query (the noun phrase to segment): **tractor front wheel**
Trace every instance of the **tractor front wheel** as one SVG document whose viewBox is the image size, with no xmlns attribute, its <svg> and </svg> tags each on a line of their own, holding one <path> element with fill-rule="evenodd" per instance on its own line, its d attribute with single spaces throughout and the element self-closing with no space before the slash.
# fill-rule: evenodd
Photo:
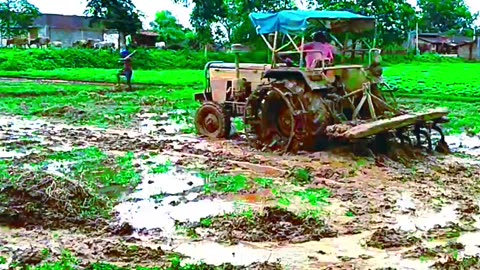
<svg viewBox="0 0 480 270">
<path fill-rule="evenodd" d="M 231 127 L 231 120 L 229 115 L 221 105 L 215 102 L 209 101 L 204 102 L 198 110 L 195 117 L 195 125 L 197 132 L 201 135 L 206 136 L 210 138 L 226 138 L 229 136 Z"/>
</svg>

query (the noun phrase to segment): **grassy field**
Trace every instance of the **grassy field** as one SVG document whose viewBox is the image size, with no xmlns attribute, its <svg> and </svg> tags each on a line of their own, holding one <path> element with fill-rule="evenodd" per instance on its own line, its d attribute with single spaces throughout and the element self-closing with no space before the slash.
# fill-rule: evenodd
<svg viewBox="0 0 480 270">
<path fill-rule="evenodd" d="M 198 105 L 192 98 L 194 93 L 202 90 L 204 77 L 202 70 L 167 70 L 157 71 L 136 70 L 134 76 L 134 82 L 143 86 L 141 90 L 129 93 L 115 91 L 106 86 L 55 84 L 42 84 L 27 82 L 4 83 L 0 84 L 0 93 L 3 97 L 0 107 L 0 111 L 15 114 L 30 116 L 60 116 L 73 123 L 101 126 L 115 125 L 128 126 L 131 122 L 133 116 L 146 108 L 150 112 L 165 112 L 176 108 L 187 109 L 189 118 L 183 120 L 190 121 Z M 477 125 L 480 121 L 479 111 L 480 105 L 479 76 L 480 66 L 475 64 L 461 63 L 445 63 L 425 64 L 409 64 L 386 67 L 384 71 L 384 77 L 390 84 L 398 89 L 397 95 L 401 97 L 401 103 L 409 109 L 420 110 L 426 107 L 446 107 L 450 109 L 452 122 L 446 126 L 450 133 L 470 132 L 479 133 L 480 129 Z M 55 79 L 72 81 L 115 82 L 116 70 L 100 69 L 58 69 L 50 71 L 42 71 L 34 70 L 18 72 L 2 72 L 3 77 L 18 77 L 42 79 Z M 461 76 L 456 75 L 461 71 Z"/>
<path fill-rule="evenodd" d="M 49 79 L 75 81 L 82 81 L 106 83 L 116 83 L 116 76 L 118 69 L 79 68 L 77 69 L 66 69 L 44 70 L 10 71 L 2 71 L 0 77 L 13 77 L 37 79 Z M 136 84 L 158 85 L 169 86 L 202 86 L 204 83 L 203 71 L 197 70 L 134 70 L 133 81 Z"/>
<path fill-rule="evenodd" d="M 399 94 L 418 97 L 418 95 L 428 96 L 437 98 L 439 94 L 442 95 L 447 99 L 454 97 L 458 99 L 474 100 L 476 101 L 480 100 L 480 78 L 478 75 L 480 71 L 480 65 L 472 63 L 415 63 L 389 66 L 384 68 L 384 76 L 387 82 L 399 89 Z M 2 71 L 0 77 L 17 77 L 39 79 L 53 79 L 77 81 L 84 81 L 113 83 L 117 80 L 115 76 L 117 69 L 78 68 L 78 69 L 35 70 L 17 71 Z M 133 82 L 137 84 L 144 84 L 170 86 L 202 86 L 204 82 L 204 75 L 202 70 L 135 70 L 134 75 Z"/>
<path fill-rule="evenodd" d="M 12 83 L 1 83 L 0 88 L 0 96 L 2 96 L 0 107 L 1 112 L 29 117 L 34 116 L 44 116 L 61 118 L 72 124 L 84 124 L 102 127 L 115 126 L 125 127 L 131 125 L 134 115 L 142 112 L 147 112 L 160 114 L 173 112 L 179 109 L 186 111 L 186 115 L 173 114 L 174 120 L 186 122 L 185 116 L 189 121 L 198 105 L 193 99 L 194 93 L 201 91 L 200 88 L 188 87 L 181 87 L 169 88 L 156 86 L 148 87 L 136 92 L 119 92 L 112 87 L 85 85 L 57 84 L 40 84 L 29 82 L 14 82 Z"/>
</svg>

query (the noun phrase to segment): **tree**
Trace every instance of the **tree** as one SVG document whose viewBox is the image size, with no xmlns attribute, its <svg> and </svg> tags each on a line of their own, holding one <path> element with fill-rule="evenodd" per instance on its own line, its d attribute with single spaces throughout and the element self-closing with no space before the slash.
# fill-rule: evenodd
<svg viewBox="0 0 480 270">
<path fill-rule="evenodd" d="M 377 37 L 380 45 L 395 44 L 399 44 L 407 39 L 407 33 L 412 29 L 414 29 L 415 21 L 411 19 L 415 17 L 415 9 L 405 0 L 323 0 L 317 0 L 317 8 L 332 10 L 347 10 L 361 15 L 374 16 L 377 21 Z"/>
<path fill-rule="evenodd" d="M 159 34 L 159 41 L 163 41 L 169 44 L 178 44 L 186 40 L 185 31 L 183 26 L 179 24 L 176 17 L 172 15 L 170 11 L 161 11 L 156 13 L 155 21 L 149 24 L 153 29 L 153 30 Z"/>
<path fill-rule="evenodd" d="M 100 23 L 109 29 L 116 29 L 119 33 L 119 44 L 124 44 L 125 40 L 125 36 L 136 34 L 138 30 L 142 29 L 142 23 L 140 19 L 143 15 L 138 11 L 132 1 L 133 0 L 87 0 L 87 6 L 84 13 L 88 16 L 93 16 L 92 24 Z"/>
<path fill-rule="evenodd" d="M 191 15 L 191 23 L 204 43 L 213 41 L 212 34 L 212 25 L 214 25 L 215 36 L 224 38 L 228 42 L 238 42 L 243 43 L 251 40 L 256 36 L 255 31 L 248 17 L 249 13 L 266 11 L 273 12 L 285 9 L 290 9 L 295 7 L 295 0 L 211 0 L 207 1 L 199 0 L 173 0 L 177 3 L 181 3 L 187 6 L 193 4 L 195 5 Z"/>
<path fill-rule="evenodd" d="M 455 30 L 460 31 L 468 28 L 472 28 L 473 23 L 478 16 L 478 13 L 473 14 L 470 12 L 468 7 L 463 0 L 418 0 L 417 3 L 422 12 L 419 27 L 422 31 L 435 32 L 446 32 L 450 30 Z"/>
<path fill-rule="evenodd" d="M 0 33 L 2 36 L 11 37 L 22 34 L 28 32 L 28 27 L 32 25 L 34 19 L 38 17 L 40 13 L 37 7 L 33 5 L 26 0 L 5 0 L 0 2 Z"/>
</svg>

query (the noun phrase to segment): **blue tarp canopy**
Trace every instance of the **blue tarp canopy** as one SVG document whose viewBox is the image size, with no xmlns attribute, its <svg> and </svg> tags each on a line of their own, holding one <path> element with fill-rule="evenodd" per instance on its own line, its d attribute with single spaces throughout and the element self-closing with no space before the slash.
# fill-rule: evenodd
<svg viewBox="0 0 480 270">
<path fill-rule="evenodd" d="M 302 32 L 306 30 L 309 20 L 330 21 L 331 28 L 333 32 L 343 31 L 360 32 L 374 27 L 375 23 L 375 17 L 364 16 L 346 11 L 313 11 L 291 10 L 285 10 L 277 13 L 251 13 L 249 16 L 256 29 L 258 34 L 267 34 L 277 32 L 277 31 L 285 34 Z"/>
</svg>

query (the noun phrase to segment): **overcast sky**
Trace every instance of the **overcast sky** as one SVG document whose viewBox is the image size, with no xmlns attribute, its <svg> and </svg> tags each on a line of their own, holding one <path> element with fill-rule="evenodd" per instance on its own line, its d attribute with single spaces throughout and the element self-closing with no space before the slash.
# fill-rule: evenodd
<svg viewBox="0 0 480 270">
<path fill-rule="evenodd" d="M 153 20 L 156 12 L 163 10 L 170 10 L 174 16 L 178 18 L 179 22 L 185 26 L 189 26 L 189 15 L 192 8 L 186 8 L 180 5 L 173 4 L 171 0 L 133 0 L 133 1 L 137 8 L 143 12 L 146 16 L 144 24 L 146 26 Z M 28 0 L 33 4 L 39 8 L 42 13 L 50 13 L 70 15 L 82 15 L 85 8 L 86 2 L 85 0 Z M 480 0 L 465 0 L 473 12 L 477 12 L 480 11 Z M 416 0 L 408 0 L 411 4 L 416 4 Z"/>
</svg>

